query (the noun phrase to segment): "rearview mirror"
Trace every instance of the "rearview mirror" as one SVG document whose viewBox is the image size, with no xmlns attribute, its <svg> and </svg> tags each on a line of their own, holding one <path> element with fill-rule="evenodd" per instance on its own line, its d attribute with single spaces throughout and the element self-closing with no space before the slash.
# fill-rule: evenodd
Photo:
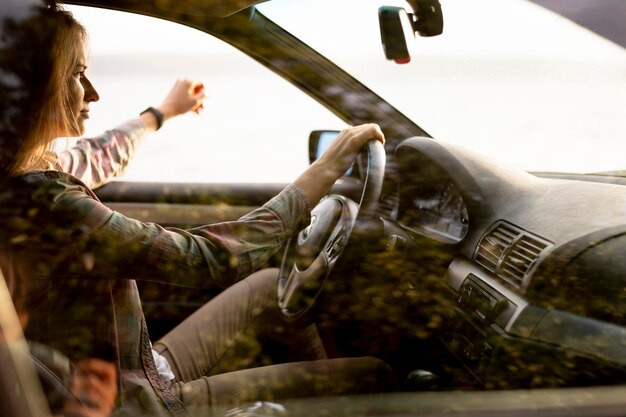
<svg viewBox="0 0 626 417">
<path fill-rule="evenodd" d="M 379 20 L 382 43 L 385 55 L 388 60 L 393 60 L 397 63 L 406 63 L 410 62 L 411 56 L 415 41 L 415 36 L 412 23 L 408 13 L 402 7 L 385 6 L 379 7 Z"/>
<path fill-rule="evenodd" d="M 397 63 L 409 63 L 414 46 L 416 33 L 424 37 L 430 37 L 440 35 L 443 31 L 443 14 L 439 0 L 407 0 L 413 9 L 413 13 L 407 13 L 405 9 L 400 7 L 386 6 L 379 7 L 379 21 L 382 43 L 386 58 Z"/>
</svg>

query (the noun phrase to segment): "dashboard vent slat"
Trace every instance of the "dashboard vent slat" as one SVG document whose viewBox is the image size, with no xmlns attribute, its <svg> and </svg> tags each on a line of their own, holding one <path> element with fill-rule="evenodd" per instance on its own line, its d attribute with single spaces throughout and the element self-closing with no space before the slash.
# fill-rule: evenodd
<svg viewBox="0 0 626 417">
<path fill-rule="evenodd" d="M 495 224 L 481 240 L 477 248 L 475 255 L 476 262 L 510 283 L 519 288 L 523 286 L 525 278 L 531 273 L 541 256 L 552 244 L 548 241 L 507 223 L 501 221 Z"/>
<path fill-rule="evenodd" d="M 514 241 L 517 234 L 514 230 L 510 229 L 507 225 L 503 224 L 502 227 L 496 227 L 482 239 L 479 245 L 476 256 L 476 261 L 490 271 L 495 273 L 500 260 Z"/>
</svg>

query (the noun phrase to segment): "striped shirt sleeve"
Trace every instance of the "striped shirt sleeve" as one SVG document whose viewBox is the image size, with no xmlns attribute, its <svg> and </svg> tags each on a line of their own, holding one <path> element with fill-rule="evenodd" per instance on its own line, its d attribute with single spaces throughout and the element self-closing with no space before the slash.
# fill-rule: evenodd
<svg viewBox="0 0 626 417">
<path fill-rule="evenodd" d="M 114 177 L 123 173 L 135 155 L 137 150 L 149 132 L 139 118 L 127 122 L 96 137 L 80 139 L 73 148 L 58 152 L 58 160 L 63 171 L 77 177 L 89 187 L 93 189 L 105 184 Z"/>
</svg>

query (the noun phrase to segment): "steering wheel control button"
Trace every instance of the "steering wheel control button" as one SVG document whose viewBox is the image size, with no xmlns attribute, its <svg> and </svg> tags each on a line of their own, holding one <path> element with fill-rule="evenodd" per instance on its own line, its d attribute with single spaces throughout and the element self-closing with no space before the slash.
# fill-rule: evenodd
<svg viewBox="0 0 626 417">
<path fill-rule="evenodd" d="M 347 241 L 347 235 L 345 226 L 342 226 L 341 228 L 329 242 L 326 249 L 329 258 L 332 258 L 336 256 L 342 251 L 344 246 Z"/>
<path fill-rule="evenodd" d="M 310 235 L 317 221 L 317 216 L 314 215 L 311 217 L 311 221 L 310 225 L 305 228 L 301 233 L 301 237 L 302 241 L 305 241 Z"/>
</svg>

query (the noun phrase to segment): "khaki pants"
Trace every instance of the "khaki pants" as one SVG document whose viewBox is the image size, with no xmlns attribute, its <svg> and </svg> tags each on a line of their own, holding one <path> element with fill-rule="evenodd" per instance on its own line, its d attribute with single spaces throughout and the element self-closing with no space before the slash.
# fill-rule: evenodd
<svg viewBox="0 0 626 417">
<path fill-rule="evenodd" d="M 245 403 L 262 400 L 267 401 L 310 396 L 350 394 L 383 391 L 395 386 L 394 375 L 384 362 L 370 357 L 356 358 L 327 359 L 315 327 L 291 328 L 280 319 L 276 298 L 277 269 L 267 269 L 256 273 L 227 289 L 198 310 L 174 329 L 154 344 L 154 349 L 167 358 L 176 377 L 170 388 L 188 408 Z M 290 362 L 277 364 L 268 350 L 278 351 Z"/>
</svg>

